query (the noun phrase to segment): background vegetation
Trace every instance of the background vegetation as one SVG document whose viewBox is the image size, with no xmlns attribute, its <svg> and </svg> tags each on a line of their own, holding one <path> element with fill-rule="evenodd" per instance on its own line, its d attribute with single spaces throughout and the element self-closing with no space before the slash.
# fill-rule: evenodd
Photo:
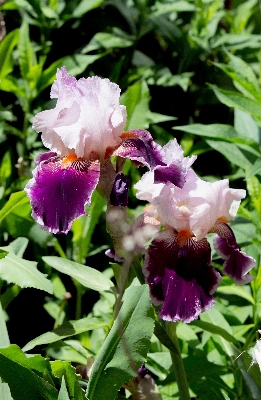
<svg viewBox="0 0 261 400">
<path fill-rule="evenodd" d="M 0 236 L 1 243 L 0 264 L 0 377 L 11 386 L 13 399 L 58 399 L 83 399 L 80 387 L 86 388 L 86 380 L 77 378 L 73 366 L 86 363 L 98 353 L 108 331 L 115 297 L 110 291 L 110 280 L 119 273 L 119 266 L 110 264 L 104 253 L 112 244 L 105 227 L 105 204 L 98 194 L 94 194 L 89 217 L 79 217 L 68 235 L 53 235 L 41 230 L 31 217 L 31 207 L 23 189 L 31 175 L 35 156 L 44 151 L 40 136 L 31 127 L 34 115 L 42 110 L 54 107 L 54 101 L 50 100 L 49 93 L 58 68 L 65 65 L 70 75 L 80 77 L 99 75 L 117 83 L 122 91 L 121 103 L 126 105 L 128 114 L 127 129 L 148 129 L 157 143 L 164 144 L 175 136 L 187 155 L 200 155 L 193 167 L 200 176 L 209 181 L 229 177 L 231 187 L 247 189 L 247 196 L 240 206 L 238 217 L 232 225 L 241 248 L 256 259 L 255 280 L 245 287 L 238 287 L 225 276 L 215 296 L 217 300 L 215 307 L 190 324 L 179 324 L 177 330 L 191 394 L 195 399 L 261 399 L 260 373 L 256 365 L 249 368 L 251 360 L 247 350 L 255 344 L 261 316 L 261 271 L 260 267 L 261 215 L 261 9 L 259 0 L 68 0 L 5 0 L 0 7 L 6 31 L 2 23 L 0 50 Z M 169 352 L 153 334 L 146 365 L 156 376 L 155 380 L 163 400 L 179 398 Z M 38 337 L 70 320 L 78 320 L 71 332 L 67 325 L 59 336 Z M 144 171 L 133 167 L 128 161 L 124 170 L 133 185 Z M 130 192 L 129 213 L 135 217 L 143 205 L 136 200 L 133 188 Z M 17 346 L 9 346 L 9 341 L 15 344 L 40 355 L 27 359 Z M 23 394 L 14 394 L 29 381 L 35 383 Z M 83 270 L 70 262 L 89 266 L 87 283 Z M 131 393 L 122 388 L 116 399 L 128 398 Z M 220 270 L 221 262 L 214 252 L 213 263 Z M 102 374 L 97 386 L 107 388 Z M 6 385 L 2 384 L 0 391 L 9 397 Z M 106 400 L 114 399 L 117 393 L 108 393 Z M 132 305 L 134 312 L 143 312 Z M 50 363 L 43 356 L 57 361 Z M 93 393 L 95 400 L 104 400 Z"/>
</svg>

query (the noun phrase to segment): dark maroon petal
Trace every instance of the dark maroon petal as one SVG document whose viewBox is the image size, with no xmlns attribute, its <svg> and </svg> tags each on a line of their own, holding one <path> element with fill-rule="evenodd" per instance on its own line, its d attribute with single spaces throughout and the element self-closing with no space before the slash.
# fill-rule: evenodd
<svg viewBox="0 0 261 400">
<path fill-rule="evenodd" d="M 177 233 L 170 230 L 165 230 L 158 233 L 149 248 L 145 260 L 144 271 L 147 283 L 149 284 L 152 298 L 155 304 L 163 304 L 159 314 L 162 319 L 175 322 L 182 321 L 187 323 L 197 318 L 200 313 L 209 309 L 213 306 L 214 302 L 212 295 L 216 289 L 220 282 L 220 276 L 211 265 L 211 250 L 206 238 L 198 241 L 191 237 L 181 241 Z"/>
<path fill-rule="evenodd" d="M 249 256 L 244 252 L 240 248 L 237 244 L 235 236 L 232 230 L 227 224 L 223 222 L 217 221 L 211 231 L 218 234 L 218 236 L 214 238 L 214 247 L 218 255 L 224 260 L 225 260 L 224 265 L 223 273 L 231 278 L 235 280 L 237 285 L 242 285 L 247 283 L 251 281 L 254 277 L 248 273 L 256 264 L 255 258 Z"/>
<path fill-rule="evenodd" d="M 128 202 L 128 190 L 130 183 L 130 181 L 125 177 L 123 173 L 118 173 L 115 179 L 115 180 L 110 197 L 110 203 L 114 206 L 127 206 Z"/>
<path fill-rule="evenodd" d="M 154 183 L 156 183 L 173 184 L 179 188 L 183 188 L 184 184 L 185 184 L 186 180 L 187 173 L 182 172 L 178 166 L 173 163 L 173 164 L 168 165 L 164 166 L 157 166 L 154 170 Z"/>
<path fill-rule="evenodd" d="M 156 166 L 161 165 L 165 165 L 162 160 L 161 147 L 154 142 L 152 137 L 148 131 L 144 130 L 130 130 L 132 131 L 125 132 L 121 135 L 122 141 L 121 145 L 111 154 L 114 156 L 120 156 L 124 158 L 128 158 L 141 164 L 147 166 L 152 171 Z"/>
<path fill-rule="evenodd" d="M 61 160 L 57 157 L 40 163 L 34 171 L 34 176 L 28 183 L 25 189 L 30 199 L 33 212 L 32 213 L 33 218 L 40 224 L 43 229 L 53 233 L 68 233 L 74 220 L 80 216 L 85 214 L 84 204 L 90 204 L 90 199 L 99 179 L 100 170 L 98 161 L 93 162 L 89 162 L 79 159 L 71 163 L 70 167 L 64 168 Z"/>
</svg>

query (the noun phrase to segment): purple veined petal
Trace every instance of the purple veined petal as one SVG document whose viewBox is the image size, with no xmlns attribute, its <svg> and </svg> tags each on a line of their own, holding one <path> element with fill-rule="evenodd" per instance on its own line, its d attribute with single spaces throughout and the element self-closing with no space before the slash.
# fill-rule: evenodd
<svg viewBox="0 0 261 400">
<path fill-rule="evenodd" d="M 223 273 L 231 278 L 235 280 L 237 285 L 242 285 L 250 282 L 254 277 L 248 272 L 257 264 L 254 258 L 249 256 L 244 252 L 240 248 L 237 243 L 235 236 L 232 230 L 225 222 L 217 221 L 213 227 L 210 232 L 218 233 L 216 234 L 219 235 L 214 238 L 214 247 L 218 255 L 224 260 L 225 260 L 224 265 Z"/>
<path fill-rule="evenodd" d="M 184 183 L 185 185 L 187 173 L 183 172 L 175 163 L 172 163 L 172 164 L 164 166 L 159 166 L 155 167 L 154 172 L 154 182 L 155 184 L 162 183 L 169 185 L 169 184 L 173 184 L 178 187 L 183 189 Z"/>
<path fill-rule="evenodd" d="M 127 206 L 128 202 L 128 190 L 130 183 L 130 181 L 125 177 L 123 173 L 118 173 L 115 179 L 115 180 L 110 197 L 110 203 L 114 206 Z"/>
<path fill-rule="evenodd" d="M 33 172 L 33 177 L 28 183 L 25 188 L 31 203 L 32 209 L 32 216 L 40 225 L 43 229 L 53 233 L 68 233 L 74 220 L 80 216 L 85 214 L 85 204 L 90 204 L 90 199 L 99 179 L 100 172 L 99 161 L 90 162 L 75 158 L 75 154 L 67 157 L 63 160 L 58 157 L 48 159 L 39 163 Z"/>
<path fill-rule="evenodd" d="M 211 250 L 209 244 L 205 238 L 199 241 L 192 237 L 184 237 L 174 231 L 169 229 L 158 233 L 152 243 L 145 258 L 144 271 L 146 280 L 150 287 L 150 291 L 153 301 L 156 305 L 163 304 L 159 314 L 162 319 L 175 322 L 180 321 L 188 323 L 197 318 L 201 312 L 209 310 L 213 305 L 215 301 L 212 296 L 221 280 L 220 274 L 211 266 Z"/>
<path fill-rule="evenodd" d="M 113 151 L 112 156 L 120 156 L 124 158 L 128 158 L 141 164 L 147 166 L 151 171 L 158 165 L 166 165 L 162 160 L 162 156 L 161 152 L 162 150 L 161 146 L 154 142 L 152 137 L 148 131 L 144 130 L 129 130 L 131 131 L 124 132 L 121 136 L 122 142 L 117 149 Z"/>
</svg>

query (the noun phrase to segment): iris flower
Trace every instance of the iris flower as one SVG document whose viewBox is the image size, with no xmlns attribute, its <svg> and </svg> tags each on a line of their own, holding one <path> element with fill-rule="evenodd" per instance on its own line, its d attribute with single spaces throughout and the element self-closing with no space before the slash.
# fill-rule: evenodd
<svg viewBox="0 0 261 400">
<path fill-rule="evenodd" d="M 197 318 L 201 312 L 208 310 L 213 306 L 214 302 L 213 294 L 221 281 L 221 276 L 213 267 L 211 263 L 211 248 L 206 238 L 207 234 L 213 232 L 218 235 L 214 240 L 214 246 L 218 254 L 225 260 L 223 273 L 234 279 L 239 286 L 252 280 L 253 276 L 249 274 L 249 270 L 255 266 L 255 260 L 244 253 L 237 244 L 233 232 L 227 223 L 235 218 L 241 199 L 245 197 L 245 191 L 240 189 L 231 189 L 227 179 L 222 180 L 212 183 L 200 179 L 191 168 L 187 172 L 186 181 L 183 188 L 176 187 L 170 184 L 156 183 L 152 172 L 147 172 L 135 186 L 138 199 L 149 201 L 154 208 L 158 220 L 165 229 L 157 233 L 148 249 L 145 257 L 144 272 L 146 280 L 150 287 L 151 296 L 155 305 L 162 305 L 159 314 L 162 319 L 175 322 L 182 321 L 187 323 Z M 170 142 L 169 146 L 178 146 L 176 142 Z"/>
<path fill-rule="evenodd" d="M 38 132 L 42 133 L 42 142 L 49 151 L 38 156 L 35 160 L 36 167 L 33 171 L 33 177 L 28 183 L 25 188 L 31 202 L 33 218 L 38 222 L 43 229 L 55 233 L 68 233 L 74 220 L 85 213 L 85 205 L 90 203 L 92 194 L 99 182 L 108 180 L 109 172 L 107 166 L 111 156 L 118 156 L 131 159 L 135 164 L 147 166 L 151 171 L 155 170 L 155 180 L 173 184 L 182 187 L 186 178 L 186 166 L 182 168 L 178 165 L 168 164 L 161 147 L 154 142 L 149 132 L 144 130 L 133 130 L 124 132 L 126 120 L 126 107 L 119 104 L 120 88 L 114 83 L 96 76 L 78 79 L 68 75 L 66 67 L 57 70 L 57 78 L 51 89 L 51 99 L 57 99 L 56 106 L 52 109 L 38 113 L 33 120 L 33 128 Z M 114 181 L 107 183 L 112 188 Z"/>
</svg>

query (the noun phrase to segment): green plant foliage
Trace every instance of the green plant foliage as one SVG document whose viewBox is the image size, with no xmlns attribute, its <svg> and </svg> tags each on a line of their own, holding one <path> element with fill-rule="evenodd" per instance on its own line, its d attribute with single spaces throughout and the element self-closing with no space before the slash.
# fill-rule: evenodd
<svg viewBox="0 0 261 400">
<path fill-rule="evenodd" d="M 252 365 L 249 351 L 259 338 L 261 311 L 261 54 L 260 4 L 258 0 L 42 0 L 6 0 L 0 4 L 0 284 L 0 400 L 46 399 L 55 400 L 137 400 L 141 398 L 153 400 L 237 400 L 261 399 L 260 366 Z M 256 267 L 251 270 L 254 279 L 246 285 L 238 286 L 223 273 L 223 262 L 212 244 L 214 235 L 208 237 L 212 250 L 212 265 L 223 277 L 214 294 L 215 305 L 189 324 L 175 323 L 176 336 L 172 337 L 168 324 L 157 316 L 161 305 L 152 305 L 143 267 L 147 244 L 138 254 L 131 254 L 131 260 L 109 259 L 103 252 L 114 248 L 114 242 L 106 230 L 107 206 L 103 191 L 109 198 L 111 186 L 95 189 L 85 215 L 75 220 L 68 235 L 54 235 L 42 229 L 32 217 L 32 209 L 24 188 L 33 173 L 35 157 L 49 150 L 32 127 L 36 113 L 54 108 L 57 99 L 50 99 L 50 88 L 56 78 L 57 69 L 64 67 L 77 79 L 98 76 L 116 83 L 121 89 L 120 103 L 126 107 L 127 117 L 125 131 L 136 129 L 148 130 L 157 144 L 164 145 L 175 137 L 187 156 L 197 155 L 197 159 L 192 166 L 197 175 L 210 182 L 228 178 L 230 188 L 247 190 L 235 219 L 230 225 L 242 251 L 256 259 Z M 136 161 L 113 156 L 110 172 L 102 163 L 103 179 L 109 182 L 111 176 L 122 171 L 130 182 L 124 230 L 119 233 L 119 239 L 138 235 L 137 216 L 140 224 L 147 204 L 137 199 L 134 185 L 147 170 Z M 174 357 L 183 360 L 189 393 L 180 393 L 180 383 L 173 366 Z M 153 380 L 141 379 L 137 372 L 143 363 L 153 375 Z M 38 355 L 25 354 L 33 349 Z"/>
<path fill-rule="evenodd" d="M 115 398 L 117 391 L 123 383 L 128 381 L 137 374 L 138 369 L 144 360 L 150 345 L 150 338 L 153 332 L 154 325 L 152 308 L 150 303 L 147 284 L 140 286 L 132 286 L 126 290 L 122 307 L 109 334 L 106 339 L 95 361 L 87 390 L 87 397 L 89 400 L 97 398 L 110 400 Z M 139 324 L 142 320 L 142 326 Z"/>
<path fill-rule="evenodd" d="M 106 325 L 100 321 L 96 318 L 87 317 L 76 321 L 68 321 L 51 332 L 48 332 L 34 339 L 28 343 L 23 349 L 24 352 L 28 351 L 32 349 L 36 346 L 39 345 L 52 343 L 74 335 L 77 335 L 83 332 L 100 328 Z"/>
<path fill-rule="evenodd" d="M 79 264 L 72 261 L 50 256 L 52 257 L 44 257 L 43 260 L 49 265 L 57 270 L 70 276 L 75 279 L 84 286 L 91 289 L 99 291 L 111 290 L 113 283 L 104 275 L 98 271 L 84 265 Z"/>
</svg>

